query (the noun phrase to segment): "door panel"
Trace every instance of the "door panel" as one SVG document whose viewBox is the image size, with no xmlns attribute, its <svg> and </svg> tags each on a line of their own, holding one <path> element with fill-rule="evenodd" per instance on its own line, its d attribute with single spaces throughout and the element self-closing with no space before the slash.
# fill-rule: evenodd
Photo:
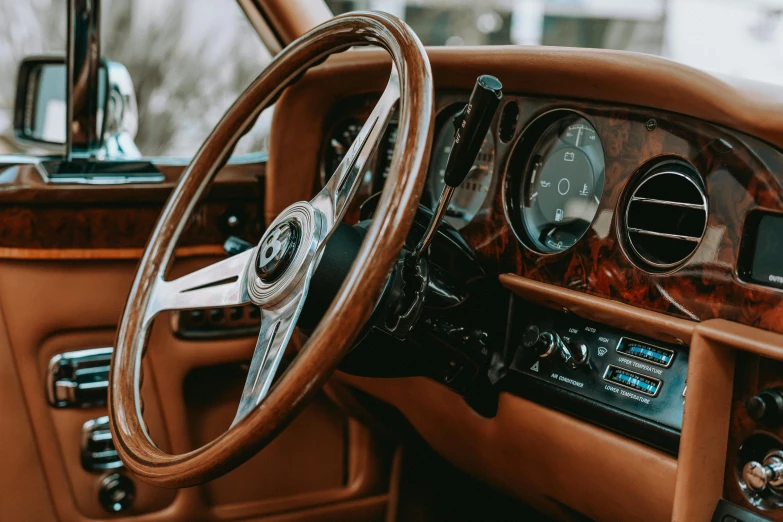
<svg viewBox="0 0 783 522">
<path fill-rule="evenodd" d="M 86 422 L 107 414 L 106 407 L 82 408 L 53 408 L 48 404 L 45 393 L 49 361 L 57 354 L 91 348 L 110 347 L 114 341 L 114 331 L 109 329 L 56 332 L 44 341 L 38 350 L 39 390 L 27 396 L 32 408 L 45 410 L 49 415 L 48 429 L 56 435 L 57 445 L 69 486 L 79 512 L 91 518 L 102 518 L 107 514 L 97 500 L 97 488 L 101 478 L 113 472 L 89 472 L 82 467 L 80 454 L 82 427 Z M 167 439 L 154 384 L 150 379 L 146 379 L 142 388 L 144 404 L 144 417 L 153 440 L 163 449 L 168 450 L 170 446 Z M 140 481 L 134 481 L 137 496 L 128 514 L 139 514 L 163 509 L 174 501 L 175 491 L 150 486 Z"/>
<path fill-rule="evenodd" d="M 16 375 L 5 375 L 2 400 L 4 419 L 0 432 L 5 448 L 14 448 L 18 454 L 3 460 L 18 471 L 28 495 L 35 494 L 36 501 L 21 505 L 25 510 L 14 520 L 49 520 L 54 517 L 45 500 L 44 477 L 59 520 L 84 520 L 110 517 L 97 502 L 98 485 L 104 474 L 88 472 L 81 468 L 79 439 L 83 422 L 106 414 L 105 406 L 86 409 L 54 409 L 47 401 L 45 387 L 48 362 L 55 353 L 111 345 L 137 261 L 28 261 L 0 260 L 0 302 L 11 350 L 4 347 L 0 336 L 0 362 L 12 354 L 14 364 L 2 364 L 0 371 L 7 373 L 16 366 L 24 400 L 12 390 Z M 320 520 L 329 513 L 339 521 L 361 516 L 363 520 L 382 519 L 387 500 L 389 463 L 379 456 L 391 453 L 380 449 L 371 433 L 321 394 L 272 444 L 240 468 L 209 485 L 177 491 L 152 488 L 136 480 L 137 496 L 133 510 L 152 514 L 144 520 L 250 519 L 297 510 L 290 520 Z M 244 377 L 242 365 L 251 356 L 255 341 L 252 337 L 228 340 L 186 341 L 173 336 L 170 319 L 165 313 L 155 321 L 148 346 L 143 389 L 145 418 L 154 441 L 168 451 L 185 452 L 215 436 L 231 423 Z M 189 272 L 217 259 L 194 257 L 176 262 L 171 276 Z M 10 503 L 11 484 L 0 496 L 0 503 Z M 26 406 L 34 435 L 23 417 Z M 0 480 L 7 481 L 5 470 L 0 470 Z"/>
<path fill-rule="evenodd" d="M 205 501 L 210 505 L 215 505 L 248 502 L 260 499 L 277 498 L 341 488 L 345 481 L 345 453 L 344 442 L 347 436 L 347 420 L 335 405 L 321 395 L 286 428 L 285 435 L 273 441 L 266 449 L 228 476 L 221 477 L 204 485 Z M 234 418 L 248 369 L 239 363 L 218 366 L 194 369 L 187 377 L 183 386 L 188 428 L 193 447 L 199 447 L 216 438 L 229 427 Z M 298 471 L 298 473 L 286 472 L 287 468 Z"/>
<path fill-rule="evenodd" d="M 19 378 L 8 338 L 4 316 L 0 313 L 0 410 L 2 417 L 0 424 L 0 490 L 0 512 L 10 520 L 24 521 L 42 521 L 54 519 L 54 512 L 36 445 L 36 438 L 31 427 L 26 409 Z"/>
</svg>

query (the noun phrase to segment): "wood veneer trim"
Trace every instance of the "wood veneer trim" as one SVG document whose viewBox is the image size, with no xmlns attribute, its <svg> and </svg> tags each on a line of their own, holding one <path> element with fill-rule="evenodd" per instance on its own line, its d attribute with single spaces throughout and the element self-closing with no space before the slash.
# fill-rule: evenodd
<svg viewBox="0 0 783 522">
<path fill-rule="evenodd" d="M 490 72 L 503 80 L 506 100 L 516 102 L 520 111 L 516 132 L 509 145 L 496 140 L 495 180 L 482 210 L 460 233 L 474 248 L 486 268 L 497 273 L 512 273 L 691 321 L 720 318 L 783 333 L 783 312 L 779 290 L 746 283 L 737 277 L 736 268 L 745 216 L 755 209 L 783 213 L 783 153 L 768 144 L 732 129 L 748 131 L 731 120 L 716 119 L 714 108 L 727 105 L 720 101 L 744 93 L 721 81 L 709 92 L 703 88 L 706 80 L 716 83 L 716 79 L 690 69 L 660 68 L 664 60 L 619 53 L 520 48 L 500 51 L 494 46 L 475 56 L 474 50 L 429 49 L 440 99 L 461 91 L 465 97 L 477 74 Z M 512 156 L 512 146 L 535 117 L 558 108 L 581 112 L 595 128 L 604 147 L 607 174 L 596 217 L 581 240 L 566 251 L 550 255 L 536 253 L 518 241 L 514 228 L 525 238 L 517 214 L 508 211 L 503 186 L 512 195 L 524 168 L 521 148 Z M 273 125 L 265 207 L 267 220 L 294 201 L 310 197 L 320 156 L 292 153 L 298 150 L 319 150 L 324 135 L 344 116 L 339 109 L 379 90 L 390 63 L 381 54 L 368 50 L 331 57 L 324 65 L 309 72 L 277 105 Z M 702 175 L 710 195 L 710 213 L 705 236 L 696 253 L 679 269 L 663 275 L 640 269 L 627 255 L 621 217 L 626 186 L 634 175 L 665 155 L 687 161 Z M 574 97 L 573 82 L 559 82 L 564 71 L 591 77 L 591 90 Z M 627 73 L 649 66 L 655 67 L 656 91 Z M 650 117 L 659 122 L 653 133 L 645 126 Z M 291 172 L 312 173 L 310 180 L 286 174 Z M 585 102 L 575 98 L 590 98 L 611 103 Z M 783 110 L 783 99 L 778 95 L 778 110 Z M 721 128 L 707 121 L 714 121 L 732 128 Z M 689 85 L 687 94 L 680 92 L 684 85 Z M 618 84 L 617 78 L 630 79 Z M 652 108 L 641 107 L 641 100 Z"/>
<path fill-rule="evenodd" d="M 106 249 L 102 248 L 92 249 L 40 249 L 8 248 L 0 247 L 0 259 L 21 260 L 119 260 L 139 259 L 143 256 L 144 249 Z M 221 255 L 225 254 L 222 245 L 203 245 L 177 248 L 174 255 L 179 258 Z"/>
</svg>

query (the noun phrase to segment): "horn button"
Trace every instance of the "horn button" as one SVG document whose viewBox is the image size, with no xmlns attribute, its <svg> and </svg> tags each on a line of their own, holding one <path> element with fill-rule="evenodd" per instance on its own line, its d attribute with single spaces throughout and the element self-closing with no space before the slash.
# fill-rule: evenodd
<svg viewBox="0 0 783 522">
<path fill-rule="evenodd" d="M 295 221 L 284 221 L 271 230 L 260 244 L 255 262 L 255 272 L 264 283 L 273 283 L 278 280 L 281 274 L 290 266 L 299 246 L 301 238 L 301 230 Z"/>
</svg>

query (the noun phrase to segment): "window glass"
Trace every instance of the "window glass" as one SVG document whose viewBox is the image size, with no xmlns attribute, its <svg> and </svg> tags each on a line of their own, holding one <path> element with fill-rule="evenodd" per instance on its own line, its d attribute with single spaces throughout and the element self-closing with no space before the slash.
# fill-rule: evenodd
<svg viewBox="0 0 783 522">
<path fill-rule="evenodd" d="M 139 111 L 139 127 L 135 142 L 144 156 L 191 157 L 233 102 L 271 60 L 270 55 L 236 0 L 102 0 L 102 55 L 126 66 L 134 83 Z M 265 139 L 268 133 L 268 116 L 265 116 L 235 150 L 235 155 L 265 150 Z"/>
<path fill-rule="evenodd" d="M 456 0 L 449 2 L 442 0 L 326 0 L 335 14 L 357 9 L 372 9 L 386 11 L 401 17 L 414 29 L 425 45 L 486 45 L 499 44 L 586 47 L 635 51 L 663 56 L 704 70 L 783 85 L 783 0 Z"/>
<path fill-rule="evenodd" d="M 18 153 L 22 152 L 39 153 L 46 152 L 39 149 L 21 145 L 15 141 L 13 129 L 13 113 L 16 91 L 16 81 L 19 64 L 26 56 L 48 54 L 65 55 L 66 22 L 66 2 L 61 0 L 0 0 L 0 154 Z"/>
<path fill-rule="evenodd" d="M 135 144 L 145 157 L 192 157 L 227 109 L 270 61 L 270 55 L 236 0 L 101 0 L 101 53 L 103 58 L 124 65 L 130 74 L 136 96 L 139 117 Z M 65 56 L 66 0 L 0 0 L 0 153 L 41 153 L 45 152 L 13 140 L 13 115 L 17 69 L 25 56 L 49 53 Z M 235 155 L 265 151 L 271 114 L 269 110 L 235 149 Z"/>
</svg>

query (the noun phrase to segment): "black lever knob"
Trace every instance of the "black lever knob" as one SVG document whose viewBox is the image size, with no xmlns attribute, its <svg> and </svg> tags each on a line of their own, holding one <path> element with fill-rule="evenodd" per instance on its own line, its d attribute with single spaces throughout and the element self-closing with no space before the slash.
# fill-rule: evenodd
<svg viewBox="0 0 783 522">
<path fill-rule="evenodd" d="M 763 423 L 772 426 L 783 423 L 783 392 L 779 389 L 767 389 L 746 400 L 744 404 L 748 414 L 754 421 Z"/>
<path fill-rule="evenodd" d="M 455 131 L 453 148 L 450 153 L 444 175 L 446 185 L 456 188 L 462 183 L 467 176 L 481 147 L 502 98 L 502 84 L 496 77 L 488 75 L 483 75 L 478 77 L 468 103 L 455 117 L 454 121 Z"/>
<path fill-rule="evenodd" d="M 530 325 L 523 334 L 521 345 L 533 358 L 542 358 L 547 357 L 553 353 L 557 348 L 556 340 L 554 335 L 548 332 L 541 332 L 538 327 L 534 325 Z"/>
<path fill-rule="evenodd" d="M 454 141 L 444 174 L 445 187 L 439 198 L 432 218 L 420 241 L 408 257 L 408 264 L 413 266 L 428 248 L 445 214 L 455 190 L 466 178 L 479 152 L 502 96 L 502 85 L 496 77 L 482 74 L 477 80 L 468 103 L 454 119 L 455 131 Z"/>
</svg>

